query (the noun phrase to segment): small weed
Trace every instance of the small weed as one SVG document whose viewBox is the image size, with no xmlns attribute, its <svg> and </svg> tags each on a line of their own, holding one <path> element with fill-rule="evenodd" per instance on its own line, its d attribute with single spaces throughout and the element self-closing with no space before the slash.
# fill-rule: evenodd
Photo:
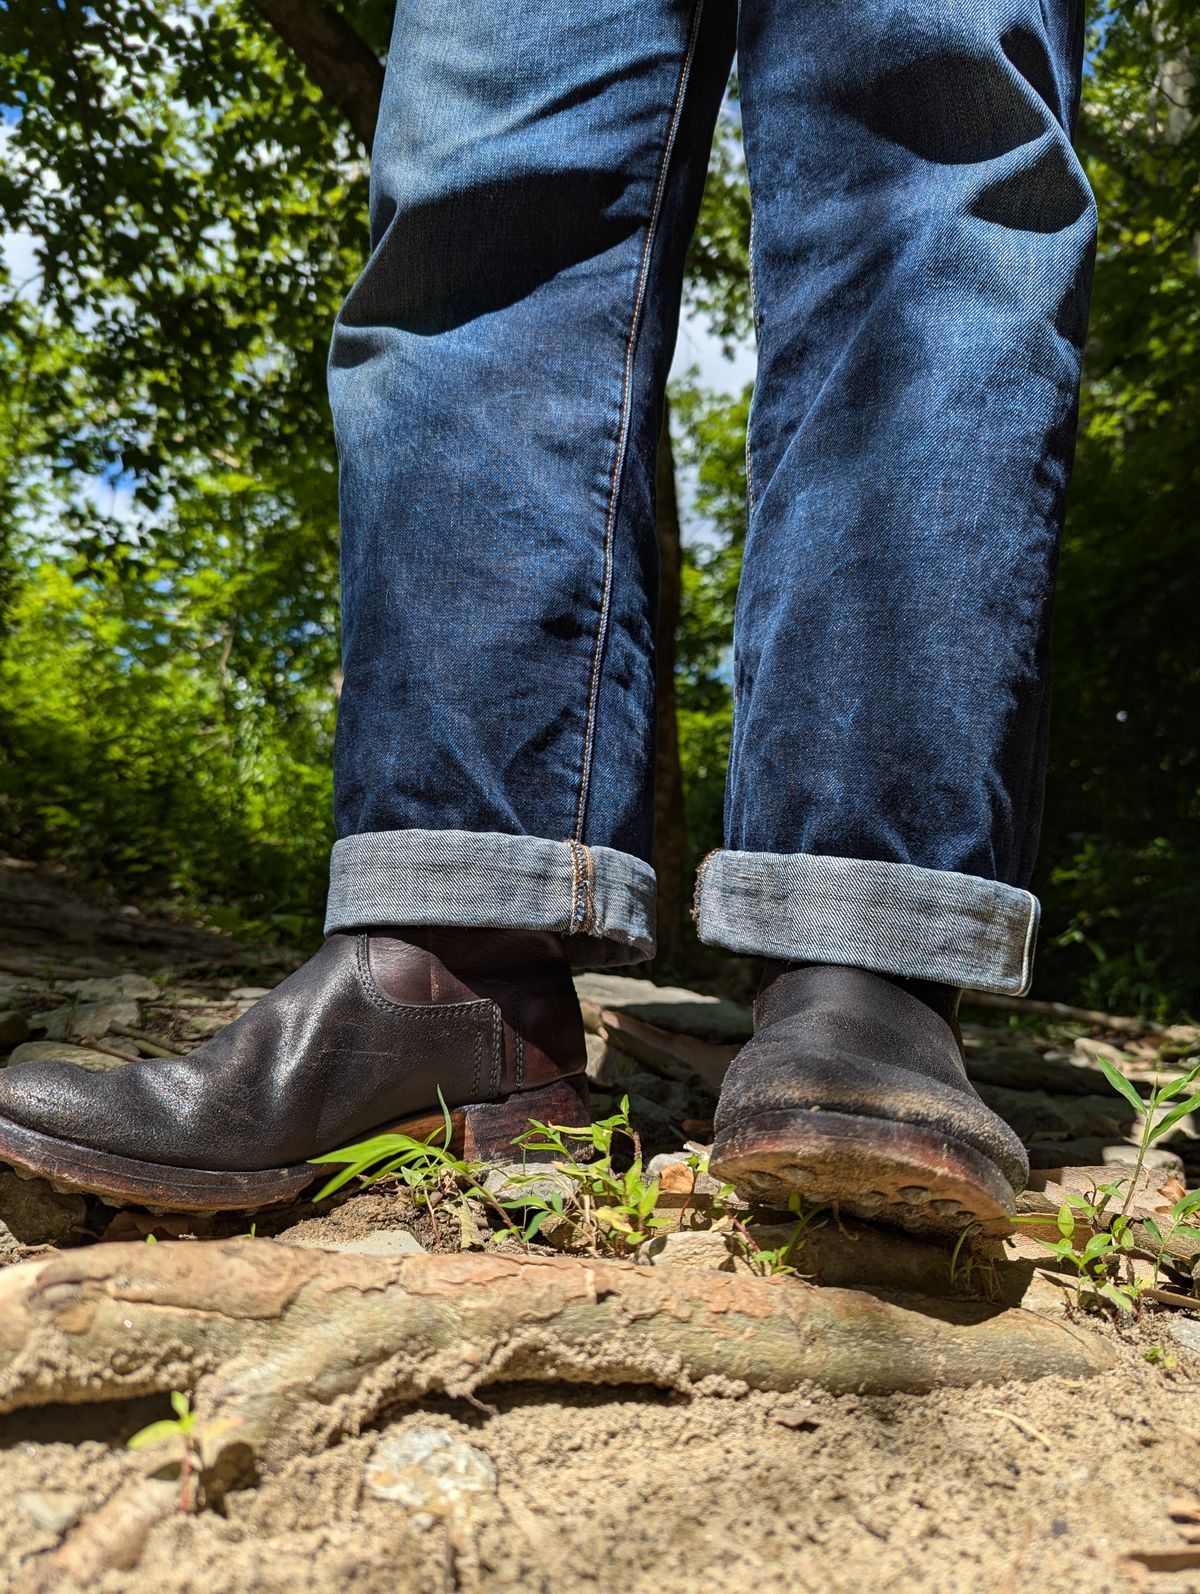
<svg viewBox="0 0 1200 1594">
<path fill-rule="evenodd" d="M 1166 1254 L 1173 1240 L 1178 1237 L 1200 1243 L 1200 1230 L 1193 1224 L 1185 1221 L 1200 1211 L 1200 1189 L 1187 1192 L 1173 1204 L 1167 1216 L 1165 1231 L 1155 1219 L 1142 1219 L 1142 1226 L 1154 1241 L 1157 1247 L 1154 1276 L 1156 1284 Z"/>
<path fill-rule="evenodd" d="M 1156 1345 L 1149 1348 L 1144 1354 L 1144 1358 L 1149 1364 L 1161 1366 L 1165 1371 L 1175 1371 L 1178 1366 L 1177 1358 L 1169 1353 L 1160 1345 Z"/>
<path fill-rule="evenodd" d="M 981 1295 L 985 1300 L 996 1301 L 1001 1293 L 995 1257 L 976 1251 L 975 1244 L 982 1232 L 978 1224 L 973 1224 L 962 1230 L 957 1238 L 949 1259 L 949 1280 L 952 1288 L 966 1295 Z"/>
<path fill-rule="evenodd" d="M 823 1227 L 827 1222 L 828 1207 L 806 1204 L 797 1191 L 789 1197 L 788 1207 L 796 1220 L 786 1240 L 777 1248 L 764 1248 L 759 1245 L 754 1231 L 736 1217 L 732 1218 L 734 1229 L 744 1247 L 744 1255 L 755 1272 L 764 1277 L 795 1276 L 799 1271 L 791 1259 L 796 1250 L 802 1247 L 808 1232 Z"/>
<path fill-rule="evenodd" d="M 1130 1174 L 1116 1181 L 1097 1185 L 1090 1196 L 1067 1194 L 1056 1216 L 1059 1238 L 1053 1241 L 1035 1237 L 1051 1254 L 1075 1269 L 1075 1304 L 1080 1307 L 1088 1297 L 1096 1297 L 1126 1313 L 1137 1311 L 1144 1285 L 1134 1276 L 1131 1254 L 1135 1246 L 1130 1210 L 1151 1146 L 1189 1114 L 1200 1108 L 1200 1091 L 1187 1092 L 1200 1083 L 1200 1065 L 1165 1086 L 1157 1086 L 1143 1099 L 1129 1079 L 1106 1058 L 1097 1059 L 1109 1083 L 1133 1109 L 1140 1125 L 1137 1154 Z M 1200 1209 L 1200 1191 L 1189 1192 L 1172 1206 L 1165 1231 L 1153 1220 L 1142 1221 L 1158 1248 L 1155 1264 L 1155 1280 L 1171 1239 L 1178 1236 L 1200 1241 L 1200 1230 L 1185 1221 Z M 1079 1220 L 1091 1231 L 1081 1245 L 1077 1243 Z M 1044 1223 L 1042 1215 L 1024 1215 L 1018 1222 Z M 1118 1201 L 1121 1208 L 1110 1222 L 1108 1213 Z"/>
<path fill-rule="evenodd" d="M 196 1415 L 186 1394 L 179 1391 L 171 1391 L 170 1402 L 176 1417 L 155 1422 L 133 1434 L 127 1442 L 127 1448 L 134 1450 L 150 1449 L 170 1441 L 178 1441 L 182 1449 L 180 1472 L 181 1489 L 180 1510 L 186 1513 L 192 1509 L 190 1482 L 194 1466 L 196 1445 L 195 1425 Z"/>
<path fill-rule="evenodd" d="M 567 1193 L 552 1192 L 548 1197 L 532 1196 L 505 1205 L 529 1215 L 521 1230 L 522 1238 L 532 1240 L 549 1219 L 564 1220 L 570 1226 L 572 1243 L 594 1255 L 632 1256 L 659 1229 L 669 1226 L 673 1220 L 656 1213 L 660 1181 L 645 1178 L 639 1137 L 629 1121 L 629 1099 L 626 1095 L 616 1113 L 583 1129 L 552 1125 L 533 1120 L 531 1130 L 514 1142 L 525 1152 L 551 1157 L 554 1170 L 568 1181 Z M 634 1152 L 629 1168 L 619 1172 L 613 1154 L 624 1140 Z M 520 1177 L 530 1182 L 545 1176 L 535 1171 Z"/>
<path fill-rule="evenodd" d="M 483 1202 L 501 1221 L 506 1232 L 521 1236 L 505 1207 L 480 1182 L 487 1165 L 463 1158 L 451 1151 L 452 1119 L 440 1090 L 438 1094 L 443 1116 L 442 1127 L 428 1141 L 400 1133 L 383 1134 L 310 1159 L 313 1164 L 342 1164 L 341 1171 L 333 1175 L 313 1197 L 314 1203 L 327 1199 L 357 1177 L 365 1187 L 387 1177 L 397 1176 L 411 1193 L 417 1205 L 425 1208 L 438 1238 L 436 1208 L 444 1202 L 454 1202 L 460 1221 L 460 1234 L 464 1248 L 483 1242 L 467 1203 L 472 1198 Z"/>
</svg>

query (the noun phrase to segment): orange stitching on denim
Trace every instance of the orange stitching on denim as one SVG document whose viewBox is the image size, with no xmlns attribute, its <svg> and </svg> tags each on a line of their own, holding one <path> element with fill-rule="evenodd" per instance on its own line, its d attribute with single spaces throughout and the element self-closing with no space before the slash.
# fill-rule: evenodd
<svg viewBox="0 0 1200 1594">
<path fill-rule="evenodd" d="M 603 589 L 591 670 L 579 798 L 576 817 L 575 840 L 582 842 L 598 702 L 601 657 L 606 634 L 612 587 L 612 554 L 618 492 L 621 483 L 629 429 L 633 364 L 651 257 L 671 158 L 674 150 L 686 88 L 698 38 L 704 0 L 697 0 L 660 158 L 626 344 L 620 418 L 605 527 L 604 546 Z"/>
</svg>

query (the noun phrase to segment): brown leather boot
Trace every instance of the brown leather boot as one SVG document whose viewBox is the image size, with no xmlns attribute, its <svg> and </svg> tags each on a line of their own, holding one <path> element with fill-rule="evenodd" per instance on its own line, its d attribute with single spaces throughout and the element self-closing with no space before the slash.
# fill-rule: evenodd
<svg viewBox="0 0 1200 1594">
<path fill-rule="evenodd" d="M 456 1141 L 468 1156 L 495 1157 L 535 1119 L 586 1125 L 585 1031 L 560 936 L 547 932 L 433 928 L 332 935 L 315 956 L 231 1026 L 181 1059 L 142 1059 L 100 1075 L 61 1060 L 31 1062 L 0 1071 L 0 1160 L 65 1187 L 170 1210 L 234 1210 L 268 1205 L 296 1196 L 319 1172 L 306 1159 L 375 1133 L 395 1128 L 422 1138 L 442 1123 L 438 1088 L 451 1111 Z"/>
<path fill-rule="evenodd" d="M 784 1206 L 791 1195 L 915 1232 L 954 1233 L 971 1224 L 1005 1221 L 1028 1177 L 1028 1160 L 1020 1139 L 980 1098 L 966 1076 L 956 1017 L 959 990 L 895 980 L 857 968 L 768 964 L 755 1006 L 755 1037 L 734 1057 L 724 1081 L 714 1125 L 716 1134 L 709 1170 L 749 1200 Z"/>
</svg>

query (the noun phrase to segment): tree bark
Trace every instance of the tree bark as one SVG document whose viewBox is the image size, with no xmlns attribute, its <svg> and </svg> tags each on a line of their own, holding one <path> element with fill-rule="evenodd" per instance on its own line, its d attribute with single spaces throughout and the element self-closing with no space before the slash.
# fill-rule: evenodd
<svg viewBox="0 0 1200 1594">
<path fill-rule="evenodd" d="M 384 65 L 352 26 L 336 9 L 320 0 L 250 0 L 292 50 L 316 86 L 342 112 L 369 155 L 372 147 L 384 79 Z"/>
<path fill-rule="evenodd" d="M 657 877 L 658 926 L 655 971 L 685 972 L 687 961 L 688 904 L 690 900 L 689 860 L 679 742 L 675 677 L 677 632 L 680 618 L 682 555 L 674 456 L 671 440 L 669 403 L 665 400 L 658 446 L 656 480 L 656 527 L 659 561 L 659 590 L 655 679 L 656 699 L 655 835 L 653 861 Z"/>
</svg>

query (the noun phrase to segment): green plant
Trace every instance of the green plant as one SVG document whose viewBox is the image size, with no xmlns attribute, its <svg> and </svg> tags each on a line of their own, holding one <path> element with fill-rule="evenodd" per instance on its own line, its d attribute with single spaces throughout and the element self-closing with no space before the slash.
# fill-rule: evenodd
<svg viewBox="0 0 1200 1594">
<path fill-rule="evenodd" d="M 197 1416 L 186 1393 L 172 1390 L 169 1401 L 176 1416 L 151 1423 L 127 1439 L 127 1449 L 141 1451 L 172 1443 L 179 1455 L 181 1489 L 180 1510 L 188 1513 L 194 1506 L 190 1484 L 200 1456 L 199 1446 L 202 1439 L 213 1439 L 237 1426 L 243 1420 L 238 1417 L 221 1418 L 197 1428 Z"/>
<path fill-rule="evenodd" d="M 1177 1358 L 1169 1353 L 1160 1345 L 1151 1346 L 1145 1353 L 1143 1358 L 1152 1365 L 1161 1365 L 1166 1371 L 1175 1371 L 1178 1366 Z"/>
<path fill-rule="evenodd" d="M 1141 1225 L 1154 1241 L 1157 1248 L 1155 1259 L 1155 1279 L 1156 1283 L 1166 1254 L 1173 1240 L 1178 1237 L 1200 1243 L 1200 1230 L 1195 1225 L 1185 1221 L 1200 1209 L 1200 1189 L 1187 1192 L 1173 1204 L 1167 1215 L 1165 1232 L 1154 1218 L 1145 1218 Z"/>
<path fill-rule="evenodd" d="M 194 1467 L 196 1443 L 196 1414 L 186 1393 L 172 1390 L 170 1400 L 175 1417 L 154 1422 L 132 1435 L 127 1442 L 127 1448 L 134 1450 L 150 1449 L 169 1442 L 176 1442 L 181 1449 L 180 1466 L 181 1493 L 180 1508 L 184 1513 L 191 1509 L 190 1481 Z"/>
<path fill-rule="evenodd" d="M 427 1210 L 437 1236 L 436 1208 L 444 1202 L 455 1202 L 464 1246 L 483 1242 L 467 1203 L 470 1198 L 482 1201 L 500 1220 L 508 1233 L 521 1234 L 505 1207 L 480 1182 L 486 1164 L 461 1157 L 451 1149 L 453 1129 L 450 1112 L 439 1088 L 438 1096 L 443 1122 L 434 1135 L 424 1140 L 402 1133 L 381 1134 L 311 1159 L 312 1164 L 341 1164 L 341 1171 L 330 1177 L 313 1198 L 314 1202 L 324 1201 L 357 1177 L 364 1187 L 388 1177 L 397 1177 L 407 1187 L 417 1204 Z"/>
<path fill-rule="evenodd" d="M 748 1226 L 735 1216 L 732 1220 L 734 1229 L 744 1247 L 744 1255 L 755 1272 L 764 1277 L 793 1276 L 800 1271 L 791 1261 L 794 1252 L 801 1247 L 810 1231 L 826 1226 L 828 1207 L 806 1204 L 798 1192 L 793 1192 L 788 1201 L 788 1207 L 796 1220 L 787 1238 L 779 1246 L 772 1248 L 762 1247 L 753 1228 Z"/>
<path fill-rule="evenodd" d="M 568 1190 L 543 1196 L 533 1194 L 505 1205 L 527 1215 L 520 1232 L 523 1238 L 531 1241 L 551 1218 L 570 1226 L 572 1243 L 594 1254 L 633 1255 L 657 1230 L 669 1226 L 672 1220 L 656 1212 L 660 1181 L 645 1177 L 639 1137 L 629 1121 L 629 1098 L 625 1096 L 617 1113 L 581 1129 L 533 1121 L 530 1131 L 515 1141 L 525 1152 L 551 1157 L 554 1170 L 567 1181 Z M 614 1163 L 614 1153 L 623 1141 L 628 1141 L 633 1153 L 630 1165 L 621 1172 Z M 535 1171 L 517 1177 L 530 1184 L 546 1175 Z"/>
<path fill-rule="evenodd" d="M 951 1287 L 965 1294 L 974 1294 L 976 1289 L 975 1280 L 979 1279 L 978 1292 L 990 1301 L 999 1298 L 999 1282 L 995 1257 L 975 1249 L 975 1244 L 983 1232 L 978 1224 L 972 1224 L 959 1233 L 949 1259 L 948 1270 Z"/>
<path fill-rule="evenodd" d="M 1102 1057 L 1097 1060 L 1110 1084 L 1133 1109 L 1140 1127 L 1132 1173 L 1116 1181 L 1097 1185 L 1091 1197 L 1069 1192 L 1056 1215 L 1059 1238 L 1054 1241 L 1035 1236 L 1056 1258 L 1074 1267 L 1076 1275 L 1075 1304 L 1082 1305 L 1086 1290 L 1127 1313 L 1136 1310 L 1144 1287 L 1133 1272 L 1131 1252 L 1136 1248 L 1130 1212 L 1150 1148 L 1189 1114 L 1200 1108 L 1200 1091 L 1185 1094 L 1200 1082 L 1200 1064 L 1166 1085 L 1154 1086 L 1145 1098 L 1113 1063 Z M 1184 1221 L 1200 1207 L 1200 1192 L 1190 1192 L 1172 1206 L 1166 1235 L 1154 1220 L 1143 1220 L 1143 1226 L 1159 1248 L 1155 1260 L 1155 1279 L 1171 1237 L 1180 1236 L 1200 1241 L 1200 1230 Z M 1077 1216 L 1085 1221 L 1090 1231 L 1082 1246 L 1076 1244 Z M 1043 1217 L 1028 1214 L 1017 1221 L 1042 1223 Z M 1118 1214 L 1109 1221 L 1109 1210 L 1119 1200 L 1121 1204 Z"/>
</svg>

